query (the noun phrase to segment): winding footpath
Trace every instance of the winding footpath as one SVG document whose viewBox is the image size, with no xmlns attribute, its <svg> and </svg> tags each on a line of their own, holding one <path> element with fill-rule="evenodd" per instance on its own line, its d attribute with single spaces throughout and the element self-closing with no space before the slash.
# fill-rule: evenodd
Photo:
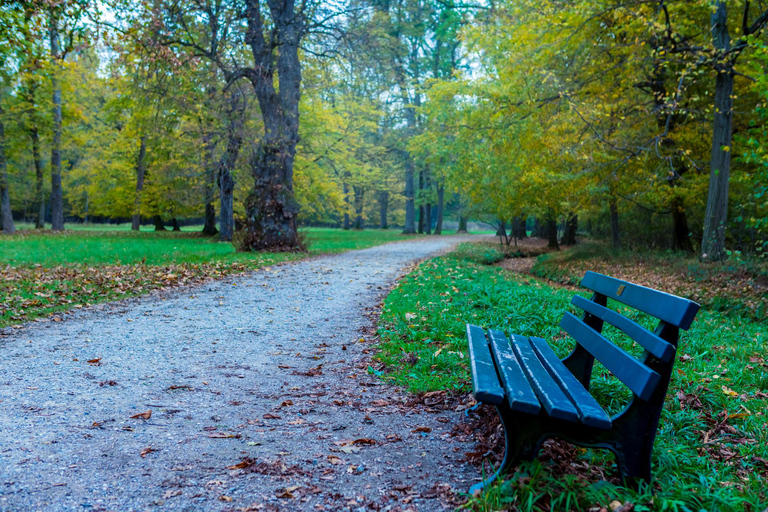
<svg viewBox="0 0 768 512">
<path fill-rule="evenodd" d="M 368 359 L 372 353 L 371 312 L 406 265 L 454 246 L 460 237 L 431 237 L 287 264 L 173 293 L 93 307 L 56 322 L 33 323 L 0 335 L 0 511 L 56 511 L 333 510 L 430 511 L 450 508 L 455 491 L 463 492 L 480 477 L 476 469 L 460 460 L 473 447 L 451 432 L 463 420 L 460 410 L 409 404 L 410 397 L 367 374 Z"/>
</svg>

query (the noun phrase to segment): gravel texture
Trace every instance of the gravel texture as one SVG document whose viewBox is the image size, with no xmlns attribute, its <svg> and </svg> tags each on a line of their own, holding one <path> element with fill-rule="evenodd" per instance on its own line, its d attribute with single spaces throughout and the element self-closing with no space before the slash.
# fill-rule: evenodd
<svg viewBox="0 0 768 512">
<path fill-rule="evenodd" d="M 409 404 L 410 397 L 369 375 L 366 369 L 373 346 L 370 331 L 376 305 L 404 267 L 459 242 L 460 237 L 431 237 L 289 264 L 164 295 L 109 304 L 66 316 L 62 322 L 37 322 L 0 334 L 0 511 L 63 510 L 440 510 L 451 506 L 452 489 L 462 492 L 479 479 L 478 470 L 460 460 L 473 447 L 451 432 L 464 415 L 453 409 Z"/>
</svg>

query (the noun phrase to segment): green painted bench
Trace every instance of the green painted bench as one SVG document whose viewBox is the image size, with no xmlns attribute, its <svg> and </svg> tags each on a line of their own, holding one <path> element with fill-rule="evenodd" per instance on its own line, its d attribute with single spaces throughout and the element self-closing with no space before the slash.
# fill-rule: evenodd
<svg viewBox="0 0 768 512">
<path fill-rule="evenodd" d="M 473 324 L 467 327 L 474 397 L 477 401 L 495 405 L 505 431 L 506 448 L 502 462 L 494 475 L 470 488 L 470 492 L 482 489 L 522 461 L 533 459 L 546 438 L 557 437 L 581 446 L 608 449 L 615 453 L 621 478 L 627 484 L 636 484 L 639 480 L 650 481 L 652 447 L 673 367 L 680 329 L 688 330 L 700 306 L 689 300 L 592 272 L 587 272 L 580 285 L 594 292 L 590 301 L 580 296 L 573 297 L 572 304 L 585 312 L 582 320 L 567 311 L 559 325 L 577 342 L 571 354 L 561 361 L 542 338 L 508 335 L 492 328 L 486 332 Z M 595 358 L 631 391 L 633 396 L 623 411 L 610 417 L 589 392 L 591 375 Z M 608 307 L 608 299 L 624 304 L 658 319 L 658 327 L 652 332 Z M 643 356 L 638 359 L 601 334 L 604 323 L 612 325 L 644 349 Z"/>
</svg>

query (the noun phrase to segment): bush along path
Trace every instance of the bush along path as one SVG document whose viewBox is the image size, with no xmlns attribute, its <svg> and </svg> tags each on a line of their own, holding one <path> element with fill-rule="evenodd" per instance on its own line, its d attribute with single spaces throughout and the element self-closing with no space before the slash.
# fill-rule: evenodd
<svg viewBox="0 0 768 512">
<path fill-rule="evenodd" d="M 653 465 L 654 485 L 636 492 L 622 487 L 615 477 L 614 457 L 604 451 L 578 449 L 564 443 L 548 443 L 536 462 L 524 465 L 505 481 L 466 505 L 473 510 L 547 511 L 551 510 L 694 511 L 764 511 L 768 509 L 768 431 L 765 413 L 768 402 L 768 362 L 765 324 L 740 315 L 729 315 L 702 308 L 692 328 L 681 337 L 675 368 L 654 447 Z M 470 393 L 465 326 L 466 322 L 546 338 L 562 358 L 573 344 L 557 326 L 564 310 L 579 313 L 568 304 L 574 291 L 498 268 L 498 251 L 484 244 L 463 244 L 452 254 L 423 262 L 388 295 L 380 318 L 381 349 L 376 368 L 388 381 L 401 384 L 418 393 L 450 390 L 457 395 Z M 485 446 L 464 455 L 481 461 L 503 445 L 494 412 L 481 408 L 471 413 L 482 416 L 483 429 L 466 429 L 470 439 L 479 440 Z M 591 391 L 611 414 L 619 411 L 628 400 L 627 394 L 596 365 Z"/>
<path fill-rule="evenodd" d="M 473 445 L 456 440 L 455 427 L 465 416 L 439 392 L 416 399 L 384 384 L 370 367 L 371 337 L 363 332 L 370 327 L 376 303 L 404 266 L 455 244 L 456 236 L 397 243 L 265 269 L 248 276 L 232 277 L 163 297 L 130 300 L 93 307 L 55 322 L 29 324 L 0 336 L 3 363 L 0 374 L 0 510 L 196 510 L 439 510 L 453 507 L 462 499 L 454 490 L 464 491 L 480 474 L 460 459 Z"/>
</svg>

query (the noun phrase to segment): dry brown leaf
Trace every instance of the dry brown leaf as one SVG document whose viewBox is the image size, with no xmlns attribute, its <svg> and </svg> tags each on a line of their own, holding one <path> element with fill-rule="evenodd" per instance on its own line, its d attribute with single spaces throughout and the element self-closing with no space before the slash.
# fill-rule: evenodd
<svg viewBox="0 0 768 512">
<path fill-rule="evenodd" d="M 152 453 L 150 452 L 158 451 L 149 446 L 140 451 L 140 456 L 143 458 L 145 458 L 147 454 Z"/>
<path fill-rule="evenodd" d="M 264 420 L 265 419 L 282 419 L 281 416 L 269 413 L 267 413 L 263 415 Z"/>
<path fill-rule="evenodd" d="M 150 419 L 152 414 L 152 410 L 147 410 L 147 411 L 130 416 L 131 419 L 141 419 L 148 420 Z"/>
<path fill-rule="evenodd" d="M 101 365 L 101 357 L 98 358 L 87 360 L 87 363 L 93 365 L 97 366 Z"/>
<path fill-rule="evenodd" d="M 213 432 L 207 435 L 209 436 L 207 437 L 212 438 L 224 439 L 231 438 L 240 438 L 241 436 L 239 433 L 237 434 L 228 433 L 224 432 Z"/>
<path fill-rule="evenodd" d="M 232 502 L 233 500 L 234 499 L 230 497 L 225 495 L 222 495 L 217 498 L 221 501 L 228 502 Z"/>
<path fill-rule="evenodd" d="M 420 426 L 412 430 L 412 433 L 430 433 L 432 430 L 432 428 L 427 426 Z"/>
</svg>

